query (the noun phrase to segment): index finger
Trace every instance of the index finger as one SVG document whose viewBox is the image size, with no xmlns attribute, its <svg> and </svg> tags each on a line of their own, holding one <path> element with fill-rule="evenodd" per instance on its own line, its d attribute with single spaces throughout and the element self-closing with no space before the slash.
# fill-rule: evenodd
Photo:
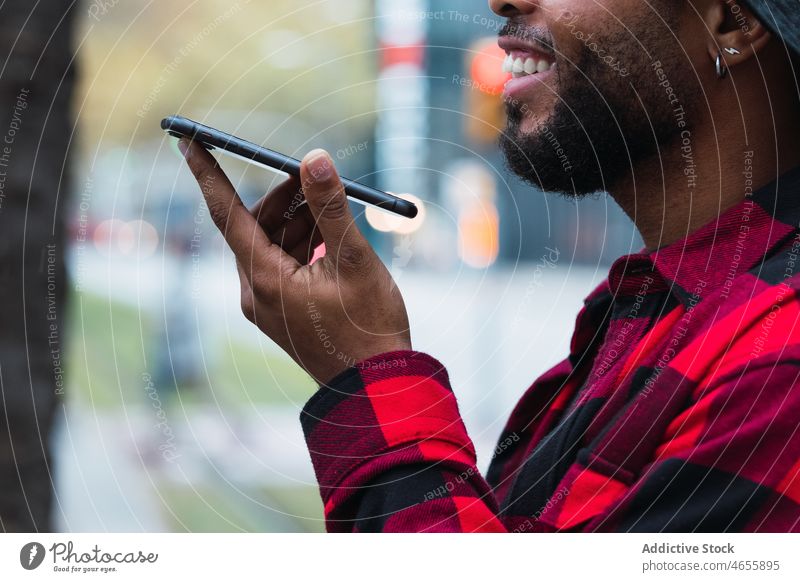
<svg viewBox="0 0 800 582">
<path fill-rule="evenodd" d="M 256 219 L 244 205 L 232 185 L 211 154 L 196 143 L 180 139 L 179 147 L 183 153 L 189 167 L 196 179 L 206 201 L 211 218 L 240 262 L 247 265 L 257 264 L 265 268 L 287 267 L 295 270 L 301 266 L 278 246 L 271 241 Z"/>
</svg>

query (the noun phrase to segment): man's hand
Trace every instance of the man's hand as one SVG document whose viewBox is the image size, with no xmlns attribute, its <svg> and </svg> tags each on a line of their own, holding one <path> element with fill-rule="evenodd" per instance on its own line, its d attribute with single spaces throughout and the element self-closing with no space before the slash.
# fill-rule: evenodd
<svg viewBox="0 0 800 582">
<path fill-rule="evenodd" d="M 325 383 L 344 370 L 362 360 L 384 352 L 411 349 L 408 319 L 403 300 L 390 274 L 356 227 L 340 180 L 329 155 L 321 150 L 312 151 L 303 160 L 300 179 L 290 178 L 267 195 L 250 211 L 244 206 L 232 185 L 210 154 L 199 145 L 182 140 L 179 145 L 204 195 L 212 218 L 236 256 L 241 283 L 241 300 L 243 313 L 320 383 Z M 315 249 L 323 241 L 326 249 L 325 256 L 309 265 Z"/>
</svg>

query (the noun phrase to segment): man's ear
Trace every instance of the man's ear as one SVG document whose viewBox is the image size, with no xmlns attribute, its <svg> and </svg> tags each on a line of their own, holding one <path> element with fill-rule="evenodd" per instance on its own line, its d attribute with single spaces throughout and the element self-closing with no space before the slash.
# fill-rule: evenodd
<svg viewBox="0 0 800 582">
<path fill-rule="evenodd" d="M 708 44 L 709 55 L 713 61 L 721 54 L 726 67 L 731 69 L 749 60 L 763 49 L 770 41 L 772 37 L 769 31 L 740 0 L 715 0 L 709 2 L 704 17 L 706 25 L 711 34 Z"/>
</svg>

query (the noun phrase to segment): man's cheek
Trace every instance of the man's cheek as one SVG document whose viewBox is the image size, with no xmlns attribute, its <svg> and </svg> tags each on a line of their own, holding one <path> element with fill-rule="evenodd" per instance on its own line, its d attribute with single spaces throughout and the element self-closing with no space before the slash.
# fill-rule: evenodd
<svg viewBox="0 0 800 582">
<path fill-rule="evenodd" d="M 568 9 L 563 9 L 557 14 L 556 23 L 573 22 L 577 21 L 578 17 L 572 10 Z"/>
</svg>

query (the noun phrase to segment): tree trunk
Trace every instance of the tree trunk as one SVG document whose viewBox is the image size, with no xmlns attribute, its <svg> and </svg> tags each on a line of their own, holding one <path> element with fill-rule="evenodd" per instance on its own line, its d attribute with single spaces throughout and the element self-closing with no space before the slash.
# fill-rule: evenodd
<svg viewBox="0 0 800 582">
<path fill-rule="evenodd" d="M 0 4 L 0 528 L 5 531 L 50 531 L 53 477 L 49 448 L 53 418 L 63 387 L 65 268 L 63 209 L 69 193 L 68 152 L 73 133 L 71 105 L 74 84 L 73 47 L 74 0 L 6 0 Z"/>
</svg>

